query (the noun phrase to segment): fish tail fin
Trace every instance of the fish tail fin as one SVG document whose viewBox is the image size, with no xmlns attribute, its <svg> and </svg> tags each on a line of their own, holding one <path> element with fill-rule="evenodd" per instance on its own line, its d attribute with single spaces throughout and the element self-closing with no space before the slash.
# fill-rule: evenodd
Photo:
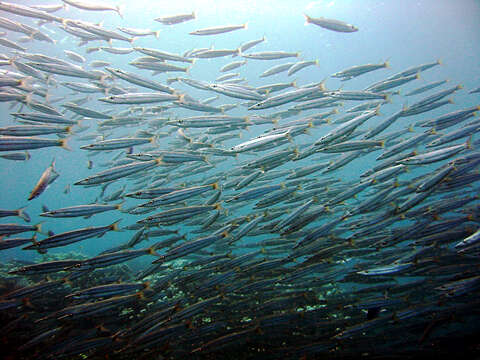
<svg viewBox="0 0 480 360">
<path fill-rule="evenodd" d="M 467 140 L 465 144 L 466 149 L 471 149 L 473 148 L 472 143 L 472 135 L 470 135 Z"/>
<path fill-rule="evenodd" d="M 121 231 L 118 225 L 121 220 L 122 222 L 122 219 L 120 219 L 116 221 L 109 226 L 111 230 L 116 231 Z"/>
<path fill-rule="evenodd" d="M 117 5 L 115 8 L 115 10 L 122 19 L 123 19 L 123 5 Z"/>
<path fill-rule="evenodd" d="M 17 210 L 17 215 L 27 222 L 29 222 L 31 221 L 30 216 L 26 213 L 25 209 L 28 207 L 26 206 Z"/>
<path fill-rule="evenodd" d="M 33 78 L 29 76 L 28 76 L 20 80 L 20 84 L 19 86 L 23 88 L 28 90 L 32 90 L 31 82 L 33 81 Z"/>
<path fill-rule="evenodd" d="M 248 29 L 248 22 L 247 22 L 243 24 L 243 28 L 246 29 Z"/>
<path fill-rule="evenodd" d="M 34 226 L 35 230 L 33 230 L 37 233 L 42 233 L 42 223 L 44 222 L 41 222 L 35 225 Z"/>
<path fill-rule="evenodd" d="M 305 22 L 304 24 L 305 26 L 311 23 L 311 19 L 308 15 L 304 13 L 305 14 L 303 14 L 305 18 Z"/>
<path fill-rule="evenodd" d="M 154 34 L 155 38 L 157 38 L 158 40 L 160 33 L 160 29 L 159 31 L 155 31 Z"/>
<path fill-rule="evenodd" d="M 69 139 L 67 138 L 65 139 L 61 139 L 60 142 L 60 146 L 64 149 L 70 151 L 71 151 L 73 150 L 69 147 L 68 142 Z"/>
</svg>

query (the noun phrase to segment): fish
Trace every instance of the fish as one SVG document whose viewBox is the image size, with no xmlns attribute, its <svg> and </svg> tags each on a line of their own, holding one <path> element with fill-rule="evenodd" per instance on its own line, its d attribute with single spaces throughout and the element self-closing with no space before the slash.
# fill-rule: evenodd
<svg viewBox="0 0 480 360">
<path fill-rule="evenodd" d="M 273 60 L 286 58 L 293 57 L 297 57 L 301 56 L 299 52 L 291 53 L 293 52 L 277 51 L 267 51 L 263 52 L 259 52 L 255 53 L 243 54 L 241 56 L 248 59 L 263 60 Z"/>
<path fill-rule="evenodd" d="M 61 139 L 57 140 L 53 139 L 47 139 L 35 137 L 4 136 L 0 136 L 0 151 L 25 150 L 42 148 L 44 147 L 59 146 L 65 149 L 69 149 L 66 139 Z"/>
<path fill-rule="evenodd" d="M 318 18 L 314 18 L 304 14 L 305 20 L 306 25 L 310 24 L 314 24 L 323 28 L 334 31 L 347 33 L 354 32 L 358 31 L 359 29 L 353 25 L 347 23 L 339 20 L 320 17 Z"/>
<path fill-rule="evenodd" d="M 449 356 L 454 342 L 467 359 L 474 353 L 479 281 L 479 127 L 476 85 L 466 84 L 467 91 L 446 72 L 474 77 L 463 47 L 443 49 L 464 60 L 437 67 L 435 40 L 421 23 L 415 24 L 415 44 L 401 30 L 393 34 L 357 9 L 370 29 L 339 39 L 339 32 L 358 32 L 358 27 L 335 19 L 305 17 L 324 29 L 300 28 L 298 6 L 278 7 L 272 22 L 261 8 L 227 6 L 249 22 L 251 35 L 217 8 L 215 21 L 206 24 L 207 9 L 169 15 L 153 5 L 130 4 L 125 13 L 113 3 L 72 0 L 43 5 L 21 5 L 0 1 L 0 39 L 5 39 L 0 61 L 0 99 L 5 109 L 0 139 L 4 178 L 0 247 L 4 252 L 0 291 L 2 353 L 5 358 L 155 358 L 232 358 L 240 349 L 246 358 L 293 358 L 352 357 L 352 353 L 387 357 L 395 347 L 398 357 L 411 357 L 412 349 L 428 348 Z M 31 192 L 29 178 L 39 173 L 42 186 L 57 181 L 43 196 L 40 205 L 23 208 L 22 196 Z M 196 33 L 211 35 L 206 43 L 187 43 Z M 428 59 L 423 63 L 404 56 L 416 46 L 421 49 L 414 56 Z M 58 160 L 42 169 L 42 158 Z M 53 146 L 73 147 L 73 152 L 63 152 Z"/>
<path fill-rule="evenodd" d="M 27 200 L 31 200 L 41 195 L 46 189 L 59 175 L 56 171 L 55 168 L 55 159 L 53 159 L 50 165 L 42 174 L 40 178 L 37 183 L 32 190 Z"/>
<path fill-rule="evenodd" d="M 118 231 L 118 224 L 120 220 L 119 220 L 109 225 L 101 227 L 89 227 L 63 233 L 52 235 L 40 241 L 36 241 L 31 245 L 24 248 L 26 250 L 35 250 L 44 253 L 45 249 L 64 246 L 69 244 L 93 237 L 101 237 L 107 232 L 111 230 Z"/>
<path fill-rule="evenodd" d="M 166 16 L 153 19 L 165 25 L 172 25 L 196 19 L 195 11 L 191 13 L 181 14 Z"/>
<path fill-rule="evenodd" d="M 113 6 L 100 2 L 95 1 L 95 2 L 88 1 L 82 0 L 62 0 L 64 4 L 66 4 L 74 7 L 79 9 L 91 11 L 113 11 L 117 13 L 122 19 L 123 17 L 120 7 L 118 6 Z"/>
<path fill-rule="evenodd" d="M 135 37 L 138 36 L 144 36 L 153 35 L 157 38 L 159 38 L 160 31 L 154 31 L 147 29 L 140 29 L 132 28 L 118 27 L 119 30 L 127 34 Z"/>
<path fill-rule="evenodd" d="M 81 205 L 68 207 L 54 210 L 50 210 L 39 214 L 39 216 L 48 217 L 58 218 L 71 217 L 80 217 L 78 216 L 88 217 L 94 214 L 112 210 L 121 210 L 121 204 L 112 205 L 96 204 L 92 204 L 90 205 Z"/>
<path fill-rule="evenodd" d="M 202 36 L 209 35 L 215 35 L 219 34 L 233 31 L 241 29 L 247 29 L 247 23 L 243 23 L 245 24 L 237 25 L 230 25 L 220 26 L 208 28 L 200 29 L 193 31 L 188 34 L 192 35 L 198 35 Z"/>
</svg>

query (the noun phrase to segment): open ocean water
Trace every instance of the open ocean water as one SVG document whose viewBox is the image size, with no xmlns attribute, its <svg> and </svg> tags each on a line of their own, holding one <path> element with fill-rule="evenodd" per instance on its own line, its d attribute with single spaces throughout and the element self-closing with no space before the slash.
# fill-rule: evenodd
<svg viewBox="0 0 480 360">
<path fill-rule="evenodd" d="M 0 247 L 0 297 L 1 359 L 226 359 L 415 358 L 433 356 L 479 357 L 480 219 L 479 203 L 480 3 L 473 0 L 363 1 L 205 1 L 59 1 L 28 11 L 44 1 L 0 1 L 0 95 L 2 114 L 0 129 Z M 85 212 L 63 217 L 54 210 L 92 204 Z M 272 67 L 292 63 L 272 76 L 260 76 Z M 158 19 L 182 14 L 184 19 L 172 25 Z M 49 146 L 34 148 L 39 139 L 51 139 Z M 217 34 L 199 35 L 190 33 L 205 29 Z M 142 31 L 148 34 L 131 35 L 120 30 Z M 7 159 L 12 154 L 27 157 L 22 160 Z M 236 61 L 228 72 L 219 69 Z M 41 188 L 31 201 L 33 188 Z M 124 71 L 123 80 L 113 69 Z M 363 103 L 363 110 L 349 111 Z M 217 78 L 231 72 L 228 80 Z"/>
</svg>

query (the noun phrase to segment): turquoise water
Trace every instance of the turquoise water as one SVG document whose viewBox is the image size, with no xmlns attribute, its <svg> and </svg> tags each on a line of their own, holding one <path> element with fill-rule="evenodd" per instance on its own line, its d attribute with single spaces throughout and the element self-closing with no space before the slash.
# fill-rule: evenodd
<svg viewBox="0 0 480 360">
<path fill-rule="evenodd" d="M 197 48 L 234 49 L 247 41 L 263 38 L 267 39 L 246 52 L 275 51 L 301 52 L 299 58 L 265 61 L 248 59 L 247 64 L 234 70 L 254 88 L 269 83 L 296 81 L 297 87 L 324 80 L 327 90 L 359 90 L 410 67 L 439 60 L 442 64 L 420 73 L 420 78 L 400 87 L 400 95 L 391 95 L 391 102 L 381 106 L 380 114 L 361 126 L 360 130 L 371 129 L 396 111 L 442 89 L 460 84 L 464 87 L 451 96 L 454 103 L 411 117 L 401 118 L 383 133 L 388 133 L 457 110 L 479 105 L 479 93 L 468 93 L 480 85 L 480 33 L 478 29 L 480 6 L 478 1 L 303 1 L 195 1 L 171 2 L 142 0 L 133 2 L 111 2 L 122 6 L 123 19 L 113 12 L 84 11 L 70 6 L 53 13 L 58 17 L 101 23 L 103 27 L 113 30 L 120 26 L 161 31 L 158 39 L 152 36 L 138 37 L 132 46 L 151 48 L 178 54 Z M 1 158 L 0 209 L 17 209 L 25 206 L 33 224 L 42 223 L 41 240 L 49 230 L 56 234 L 84 227 L 108 225 L 121 218 L 121 229 L 152 214 L 137 215 L 116 211 L 101 213 L 86 219 L 81 217 L 60 219 L 39 217 L 43 205 L 52 210 L 69 206 L 101 202 L 100 186 L 84 187 L 73 183 L 111 167 L 108 163 L 113 157 L 124 158 L 125 151 L 117 150 L 94 154 L 79 148 L 95 141 L 79 139 L 84 135 L 98 133 L 96 119 L 81 119 L 81 127 L 89 128 L 81 133 L 78 125 L 67 138 L 69 151 L 58 147 L 29 150 L 32 159 L 25 161 L 8 161 Z M 164 73 L 153 75 L 151 71 L 134 68 L 129 62 L 142 55 L 138 51 L 125 55 L 115 55 L 102 51 L 86 54 L 86 47 L 109 46 L 106 42 L 95 41 L 79 47 L 79 41 L 60 29 L 59 23 L 47 23 L 38 28 L 55 40 L 55 44 L 35 40 L 21 44 L 30 53 L 38 53 L 69 61 L 63 50 L 73 50 L 86 58 L 85 69 L 91 70 L 88 64 L 96 59 L 111 62 L 111 67 L 129 71 L 165 84 L 168 79 L 183 76 L 212 83 L 222 74 L 219 70 L 223 65 L 242 58 L 223 57 L 212 59 L 197 59 L 193 64 L 175 63 L 191 67 L 188 73 Z M 221 188 L 244 161 L 256 159 L 275 149 L 230 156 L 207 172 L 190 176 L 171 170 L 164 186 L 178 186 L 183 183 L 193 186 L 218 181 Z M 80 253 L 89 257 L 127 242 L 136 231 L 124 230 L 49 250 L 48 254 Z M 317 181 L 329 175 L 348 187 L 359 181 L 360 174 L 376 165 L 376 158 L 383 150 L 379 149 L 353 161 L 340 169 L 326 175 L 319 173 L 307 177 Z M 63 111 L 62 104 L 89 95 L 89 100 L 81 106 L 99 111 L 110 111 L 114 116 L 130 105 L 112 105 L 97 101 L 103 94 L 79 94 L 59 85 L 48 87 L 49 98 L 63 98 L 52 106 Z M 257 213 L 252 200 L 239 209 L 224 201 L 240 191 L 224 188 L 219 204 L 229 212 L 223 213 L 218 227 L 230 223 L 236 218 Z M 343 20 L 358 27 L 359 31 L 351 33 L 333 32 L 311 24 L 305 25 L 304 12 L 310 16 Z M 261 111 L 248 111 L 241 100 L 221 95 L 212 105 L 239 104 L 225 114 L 233 116 L 266 115 L 291 107 L 292 103 Z M 376 70 L 345 82 L 332 78 L 332 74 L 355 65 L 388 61 L 389 68 Z M 298 60 L 318 60 L 318 66 L 310 66 L 291 76 L 284 73 L 261 79 L 260 74 L 274 65 Z M 36 199 L 27 201 L 29 194 L 53 158 L 60 177 Z M 311 144 L 338 125 L 330 123 L 314 127 L 285 145 L 277 145 L 277 149 Z M 246 130 L 233 130 L 242 137 L 227 140 L 215 147 L 226 149 L 271 130 L 274 124 L 252 125 Z M 379 190 L 369 189 L 335 209 L 331 215 L 323 216 L 304 229 L 310 229 L 332 220 Z M 228 250 L 236 256 L 256 249 L 242 246 L 282 236 L 272 231 L 245 236 Z M 133 136 L 138 130 L 159 131 L 175 130 L 173 126 L 164 126 L 159 130 L 151 129 L 147 123 L 138 126 L 121 126 L 105 132 L 106 139 Z M 2 264 L 15 260 L 42 261 L 44 255 L 15 248 L 1 251 Z M 246 29 L 210 36 L 192 36 L 189 32 L 207 27 L 248 23 Z M 411 168 L 409 172 L 398 177 L 399 181 L 408 182 L 418 176 L 429 174 L 452 159 Z M 290 161 L 273 170 L 289 170 L 333 159 L 335 155 L 316 154 L 301 161 Z M 163 15 L 193 12 L 197 15 L 195 20 L 170 26 L 152 20 Z M 11 112 L 30 111 L 23 104 L 2 103 L 2 128 L 17 123 Z M 179 82 L 173 82 L 171 86 L 178 92 L 200 100 L 215 96 L 214 92 L 195 89 Z M 125 186 L 123 194 L 134 191 L 138 185 L 137 178 L 118 179 L 107 187 L 105 197 Z M 185 149 L 173 131 L 169 136 L 156 139 L 156 149 L 176 151 Z M 354 272 L 354 264 L 364 261 L 346 252 L 339 256 L 337 269 Z M 173 106 L 158 116 L 173 119 L 204 114 Z M 429 92 L 409 97 L 403 95 L 427 83 L 447 79 L 449 83 Z M 171 227 L 191 241 L 199 236 L 194 231 L 199 228 L 184 221 Z M 437 194 L 435 200 L 445 195 L 453 197 L 478 194 L 478 183 L 473 183 L 456 191 Z M 146 256 L 127 263 L 133 273 L 148 266 L 155 257 Z M 36 27 L 36 20 L 2 11 L 0 16 Z M 297 116 L 280 120 L 281 124 L 331 109 L 304 110 Z M 360 102 L 347 100 L 338 108 L 339 114 L 332 117 L 332 122 Z M 393 223 L 387 230 L 406 229 L 421 217 Z M 144 201 L 124 197 L 122 207 L 128 209 Z M 200 139 L 206 129 L 184 129 L 193 138 Z M 145 92 L 151 91 L 119 80 L 115 84 Z M 7 38 L 16 42 L 24 35 L 8 31 Z M 0 52 L 11 58 L 16 56 L 12 49 L 3 46 Z M 159 239 L 148 239 L 134 248 L 152 246 Z M 54 75 L 57 82 L 86 80 Z M 160 167 L 139 176 L 147 177 L 169 169 Z M 128 42 L 113 40 L 114 47 L 131 47 Z M 446 220 L 460 216 L 458 211 L 441 215 Z M 355 288 L 355 283 L 339 284 L 344 291 Z M 2 223 L 23 222 L 18 218 L 3 218 Z M 40 1 L 14 2 L 28 6 L 44 3 Z M 415 134 L 405 134 L 404 138 L 418 134 L 425 128 L 415 127 Z M 271 180 L 272 185 L 285 182 L 285 177 Z M 279 253 L 269 254 L 267 246 L 265 257 L 275 259 Z M 150 146 L 134 146 L 134 154 Z M 373 264 L 381 263 L 384 255 L 379 253 Z M 206 201 L 213 191 L 195 199 Z M 465 143 L 466 136 L 448 145 Z M 443 134 L 464 125 L 459 125 L 443 130 Z M 251 313 L 250 318 L 260 318 L 262 313 Z M 16 71 L 13 67 L 6 65 L 0 69 Z M 426 152 L 425 146 L 417 146 L 418 152 Z M 470 225 L 478 229 L 478 217 Z M 213 163 L 222 157 L 208 156 Z M 349 230 L 341 235 L 347 238 L 353 232 Z M 66 110 L 65 115 L 71 119 L 74 114 Z M 89 160 L 93 162 L 92 170 L 86 166 Z M 302 203 L 293 204 L 291 210 L 298 208 Z M 146 180 L 143 186 L 148 187 L 152 180 Z M 238 322 L 229 329 L 238 329 Z M 479 136 L 473 133 L 473 143 Z M 433 197 L 418 206 L 426 205 Z M 274 212 L 276 205 L 267 210 Z M 308 256 L 297 259 L 303 262 Z M 288 251 L 279 256 L 289 256 Z"/>
</svg>

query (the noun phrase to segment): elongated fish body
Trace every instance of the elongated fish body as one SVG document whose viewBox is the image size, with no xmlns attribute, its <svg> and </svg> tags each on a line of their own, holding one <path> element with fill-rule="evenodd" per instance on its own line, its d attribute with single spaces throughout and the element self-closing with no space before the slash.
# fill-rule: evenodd
<svg viewBox="0 0 480 360">
<path fill-rule="evenodd" d="M 41 230 L 41 224 L 33 225 L 9 224 L 0 224 L 0 236 L 5 235 L 12 235 L 24 232 L 31 231 L 40 232 Z"/>
<path fill-rule="evenodd" d="M 1 17 L 0 18 L 0 26 L 1 28 L 16 32 L 25 34 L 31 36 L 32 34 L 31 29 L 24 27 L 21 23 L 13 21 L 7 18 Z"/>
<path fill-rule="evenodd" d="M 174 101 L 179 99 L 179 95 L 169 94 L 161 92 L 154 93 L 151 92 L 147 93 L 129 93 L 118 95 L 114 95 L 103 98 L 97 100 L 113 104 L 144 104 L 164 102 L 170 101 Z"/>
<path fill-rule="evenodd" d="M 25 161 L 30 159 L 30 154 L 27 152 L 17 152 L 15 153 L 1 154 L 0 157 L 4 159 L 16 161 Z"/>
<path fill-rule="evenodd" d="M 214 91 L 231 97 L 248 100 L 255 100 L 260 101 L 264 99 L 264 95 L 261 94 L 254 89 L 248 88 L 242 86 L 223 84 L 211 84 L 208 88 Z"/>
<path fill-rule="evenodd" d="M 77 53 L 69 50 L 64 50 L 65 54 L 72 60 L 76 62 L 83 63 L 85 63 L 86 59 L 84 57 Z"/>
<path fill-rule="evenodd" d="M 295 52 L 296 53 L 281 51 L 264 51 L 266 52 L 261 52 L 246 54 L 242 54 L 242 57 L 249 59 L 262 60 L 273 60 L 286 58 L 295 57 L 299 57 L 301 53 Z"/>
<path fill-rule="evenodd" d="M 66 127 L 45 125 L 15 125 L 17 126 L 12 126 L 4 128 L 0 128 L 0 135 L 11 136 L 33 136 L 40 135 L 51 134 L 70 133 L 70 127 Z"/>
<path fill-rule="evenodd" d="M 271 68 L 263 72 L 260 76 L 261 78 L 271 76 L 282 72 L 287 71 L 294 65 L 297 63 L 292 62 L 291 63 L 287 63 L 274 66 Z"/>
<path fill-rule="evenodd" d="M 401 117 L 403 110 L 401 110 L 394 113 L 386 119 L 384 120 L 366 134 L 364 136 L 365 139 L 369 139 L 379 134 L 391 125 Z"/>
<path fill-rule="evenodd" d="M 474 233 L 466 238 L 455 244 L 455 248 L 458 249 L 460 249 L 468 247 L 477 243 L 480 241 L 480 229 Z"/>
<path fill-rule="evenodd" d="M 205 59 L 214 58 L 228 56 L 233 56 L 238 54 L 240 50 L 236 49 L 210 49 L 195 54 L 191 57 L 200 58 L 207 58 Z"/>
<path fill-rule="evenodd" d="M 453 100 L 451 99 L 446 99 L 448 100 L 443 100 L 434 102 L 426 105 L 420 106 L 410 106 L 403 109 L 402 113 L 402 117 L 412 116 L 415 115 L 427 112 L 431 110 L 435 109 L 448 104 L 453 104 Z"/>
<path fill-rule="evenodd" d="M 228 233 L 223 233 L 219 234 L 213 235 L 198 239 L 193 240 L 182 244 L 171 249 L 163 256 L 159 259 L 153 262 L 156 263 L 161 263 L 175 259 L 197 251 L 213 244 L 217 241 L 222 239 L 226 237 Z"/>
<path fill-rule="evenodd" d="M 174 103 L 181 107 L 183 107 L 191 110 L 210 113 L 223 113 L 223 108 L 213 106 L 205 104 L 202 103 L 193 99 L 188 99 L 182 95 L 179 100 L 175 101 Z"/>
<path fill-rule="evenodd" d="M 453 94 L 454 92 L 463 88 L 462 85 L 458 85 L 447 89 L 443 90 L 436 93 L 416 102 L 410 106 L 408 107 L 411 108 L 418 108 L 429 105 L 440 100 L 449 95 Z"/>
<path fill-rule="evenodd" d="M 128 42 L 132 43 L 135 39 L 123 36 L 123 35 L 110 30 L 108 30 L 97 25 L 81 21 L 75 20 L 65 20 L 62 22 L 66 25 L 79 28 L 93 34 L 103 37 L 107 39 L 114 39 Z"/>
<path fill-rule="evenodd" d="M 371 110 L 365 112 L 358 116 L 342 124 L 322 137 L 314 143 L 315 146 L 319 146 L 328 144 L 353 130 L 362 124 L 369 119 L 378 114 L 378 110 Z"/>
<path fill-rule="evenodd" d="M 475 112 L 480 110 L 480 106 L 475 106 L 460 110 L 459 110 L 445 114 L 430 120 L 422 122 L 420 125 L 423 127 L 432 127 L 436 129 L 447 127 L 451 125 L 469 118 L 473 116 Z"/>
<path fill-rule="evenodd" d="M 84 78 L 96 80 L 100 80 L 102 77 L 95 72 L 83 70 L 82 68 L 77 67 L 73 67 L 69 65 L 50 63 L 30 62 L 26 64 L 38 69 L 47 72 L 62 75 L 74 77 Z"/>
<path fill-rule="evenodd" d="M 31 200 L 37 197 L 42 193 L 45 191 L 49 184 L 53 181 L 53 177 L 58 174 L 55 170 L 54 168 L 55 164 L 55 160 L 53 160 L 51 164 L 42 174 L 40 178 L 28 197 L 28 200 Z"/>
<path fill-rule="evenodd" d="M 118 231 L 118 223 L 120 220 L 112 224 L 106 226 L 96 227 L 89 227 L 54 235 L 46 238 L 40 241 L 37 241 L 23 249 L 31 250 L 44 251 L 45 249 L 64 246 L 86 239 L 93 237 L 101 237 L 107 232 L 111 230 Z"/>
<path fill-rule="evenodd" d="M 152 70 L 158 72 L 188 72 L 189 68 L 177 66 L 177 65 L 172 64 L 164 62 L 141 62 L 139 63 L 131 63 L 136 67 L 141 69 L 145 69 Z"/>
<path fill-rule="evenodd" d="M 135 52 L 134 48 L 127 48 L 109 47 L 103 46 L 99 48 L 100 50 L 113 54 L 123 54 L 123 55 L 132 53 L 134 50 Z"/>
<path fill-rule="evenodd" d="M 360 101 L 366 100 L 383 99 L 383 100 L 387 99 L 387 95 L 385 94 L 378 94 L 373 92 L 363 91 L 334 91 L 336 92 L 327 93 L 328 96 L 331 96 L 335 98 L 346 100 L 362 100 Z"/>
<path fill-rule="evenodd" d="M 161 17 L 154 19 L 154 20 L 159 22 L 165 25 L 172 25 L 181 23 L 187 21 L 192 20 L 196 18 L 195 13 L 196 12 L 191 12 L 193 13 L 184 14 L 180 14 L 168 16 Z"/>
<path fill-rule="evenodd" d="M 367 276 L 372 276 L 385 275 L 397 273 L 408 269 L 413 266 L 413 263 L 407 263 L 403 264 L 399 263 L 400 264 L 389 265 L 391 266 L 385 266 L 363 270 L 356 273 Z"/>
<path fill-rule="evenodd" d="M 38 122 L 51 123 L 65 124 L 72 125 L 76 125 L 78 121 L 74 121 L 66 118 L 62 115 L 45 114 L 39 113 L 12 113 L 11 115 L 25 120 Z"/>
<path fill-rule="evenodd" d="M 411 96 L 419 94 L 435 88 L 444 84 L 448 82 L 448 80 L 442 80 L 438 81 L 432 82 L 420 87 L 413 90 L 405 94 L 405 96 Z"/>
<path fill-rule="evenodd" d="M 23 219 L 27 222 L 30 222 L 30 216 L 26 213 L 25 208 L 25 207 L 20 209 L 12 210 L 0 209 L 0 217 L 4 217 L 17 216 Z"/>
<path fill-rule="evenodd" d="M 264 145 L 269 144 L 278 140 L 285 139 L 289 139 L 290 135 L 287 130 L 285 132 L 277 134 L 268 135 L 255 138 L 234 146 L 229 150 L 236 153 L 238 153 L 256 149 Z"/>
<path fill-rule="evenodd" d="M 122 15 L 118 6 L 111 6 L 107 4 L 97 1 L 75 0 L 62 0 L 64 3 L 69 5 L 83 10 L 94 11 L 113 11 L 117 12 L 122 18 Z"/>
<path fill-rule="evenodd" d="M 183 57 L 183 56 L 167 52 L 155 49 L 140 47 L 135 47 L 134 50 L 142 53 L 146 55 L 150 56 L 163 60 L 176 61 L 189 63 L 193 63 L 193 61 L 194 60 Z"/>
<path fill-rule="evenodd" d="M 104 91 L 103 89 L 99 87 L 94 84 L 84 83 L 64 82 L 60 84 L 72 90 L 84 93 L 103 93 Z"/>
<path fill-rule="evenodd" d="M 18 247 L 25 244 L 33 242 L 36 238 L 9 238 L 4 240 L 0 240 L 0 250 L 4 250 L 13 248 Z"/>
<path fill-rule="evenodd" d="M 148 283 L 120 283 L 116 284 L 110 284 L 97 286 L 75 292 L 66 296 L 66 298 L 72 298 L 76 300 L 85 300 L 122 295 L 129 293 L 143 290 L 148 287 Z"/>
<path fill-rule="evenodd" d="M 416 66 L 414 66 L 391 76 L 386 80 L 389 80 L 395 79 L 397 78 L 409 76 L 424 71 L 442 63 L 441 62 L 440 60 L 437 60 L 437 61 L 430 63 L 423 64 Z"/>
<path fill-rule="evenodd" d="M 43 262 L 25 266 L 19 268 L 15 270 L 8 272 L 12 274 L 27 275 L 38 275 L 57 272 L 64 271 L 69 267 L 73 266 L 78 263 L 78 260 L 59 260 L 55 261 Z"/>
<path fill-rule="evenodd" d="M 323 18 L 324 17 L 316 18 L 310 17 L 304 13 L 306 20 L 306 25 L 311 23 L 326 29 L 338 32 L 342 32 L 346 33 L 355 32 L 359 29 L 353 25 L 344 22 L 339 20 Z"/>
<path fill-rule="evenodd" d="M 443 160 L 448 158 L 464 150 L 468 149 L 471 146 L 467 143 L 468 144 L 464 144 L 443 148 L 425 153 L 420 154 L 407 158 L 398 161 L 399 163 L 407 165 L 420 165 L 427 164 Z"/>
<path fill-rule="evenodd" d="M 381 148 L 385 145 L 383 141 L 369 140 L 352 140 L 323 147 L 318 150 L 320 152 L 336 153 L 368 149 L 369 150 L 375 150 L 375 148 Z"/>
<path fill-rule="evenodd" d="M 66 140 L 62 139 L 57 140 L 55 139 L 48 139 L 33 137 L 6 136 L 5 136 L 0 136 L 0 151 L 25 150 L 32 149 L 36 149 L 46 147 L 59 146 L 67 149 Z"/>
<path fill-rule="evenodd" d="M 41 213 L 40 216 L 56 218 L 72 217 L 89 216 L 99 213 L 112 210 L 117 210 L 121 208 L 119 204 L 114 205 L 100 204 L 92 204 L 90 205 L 81 205 L 68 207 Z"/>
<path fill-rule="evenodd" d="M 242 44 L 239 48 L 239 52 L 242 53 L 259 44 L 265 41 L 266 41 L 266 37 L 264 35 L 262 38 L 254 40 L 252 40 Z"/>
<path fill-rule="evenodd" d="M 317 60 L 313 60 L 309 61 L 302 61 L 298 62 L 291 66 L 288 70 L 287 75 L 290 76 L 303 69 L 310 66 L 314 65 L 318 66 L 319 65 L 319 61 Z"/>
<path fill-rule="evenodd" d="M 0 2 L 0 10 L 23 16 L 40 19 L 48 21 L 52 21 L 61 23 L 63 19 L 50 14 L 44 11 L 22 5 L 12 4 L 14 3 Z"/>
<path fill-rule="evenodd" d="M 453 166 L 452 164 L 438 170 L 418 184 L 417 187 L 416 192 L 421 192 L 426 191 L 430 189 L 439 183 L 447 177 L 454 169 L 454 164 Z"/>
<path fill-rule="evenodd" d="M 265 109 L 278 106 L 284 104 L 297 100 L 301 99 L 307 96 L 315 93 L 324 91 L 324 87 L 322 83 L 319 87 L 303 88 L 297 89 L 282 93 L 278 95 L 265 99 L 260 102 L 249 107 L 248 110 L 254 110 Z"/>
<path fill-rule="evenodd" d="M 188 33 L 191 35 L 202 35 L 200 36 L 209 35 L 214 35 L 228 32 L 241 29 L 246 29 L 247 27 L 247 23 L 240 25 L 231 25 L 214 27 L 210 28 L 201 29 Z"/>
<path fill-rule="evenodd" d="M 167 224 L 179 222 L 200 214 L 208 212 L 219 208 L 219 205 L 215 204 L 213 205 L 202 205 L 176 208 L 164 211 L 148 217 L 145 219 L 138 221 L 138 223 L 143 224 Z"/>
<path fill-rule="evenodd" d="M 373 64 L 357 65 L 333 74 L 332 77 L 339 78 L 343 78 L 343 80 L 348 80 L 354 77 L 356 77 L 369 72 L 374 71 L 378 69 L 385 68 L 389 67 L 389 64 L 387 60 L 386 62 L 378 64 Z"/>
<path fill-rule="evenodd" d="M 218 183 L 203 185 L 174 191 L 160 196 L 140 206 L 155 207 L 159 205 L 163 205 L 175 203 L 203 193 L 210 190 L 214 189 L 218 189 Z"/>
<path fill-rule="evenodd" d="M 232 198 L 227 200 L 227 202 L 234 201 L 243 201 L 257 198 L 273 191 L 282 189 L 285 186 L 281 184 L 277 185 L 269 185 L 250 189 L 232 197 Z"/>
<path fill-rule="evenodd" d="M 426 145 L 428 147 L 433 147 L 445 144 L 452 141 L 468 136 L 474 133 L 480 129 L 480 123 L 477 122 L 473 124 L 465 126 L 461 128 L 451 132 L 443 135 L 436 139 Z"/>
<path fill-rule="evenodd" d="M 419 143 L 420 143 L 426 139 L 430 136 L 431 136 L 431 132 L 426 132 L 409 138 L 396 145 L 386 149 L 386 151 L 376 159 L 378 160 L 387 158 L 392 156 Z"/>
<path fill-rule="evenodd" d="M 388 80 L 381 81 L 371 85 L 366 88 L 365 91 L 376 93 L 387 90 L 389 90 L 407 83 L 414 80 L 419 79 L 419 75 L 415 73 L 415 75 L 406 76 Z"/>
<path fill-rule="evenodd" d="M 120 69 L 110 68 L 105 69 L 113 75 L 131 83 L 157 91 L 165 92 L 170 94 L 174 94 L 174 89 L 171 88 L 156 81 L 142 77 L 134 73 L 124 71 Z"/>
<path fill-rule="evenodd" d="M 230 71 L 234 69 L 238 68 L 246 64 L 247 62 L 246 58 L 245 60 L 243 60 L 232 62 L 223 66 L 220 70 L 220 72 L 225 72 Z"/>
<path fill-rule="evenodd" d="M 127 148 L 135 146 L 154 142 L 154 138 L 126 138 L 122 139 L 113 139 L 101 141 L 93 144 L 82 146 L 79 148 L 86 150 L 90 150 L 94 151 L 99 150 L 111 150 L 116 149 Z"/>
<path fill-rule="evenodd" d="M 135 37 L 138 36 L 145 36 L 154 35 L 157 39 L 159 36 L 160 31 L 154 31 L 147 29 L 138 29 L 132 28 L 118 27 L 119 30 L 127 34 Z"/>
<path fill-rule="evenodd" d="M 89 118 L 102 119 L 112 119 L 112 116 L 90 109 L 82 107 L 79 106 L 73 103 L 67 103 L 62 105 L 62 106 L 75 113 Z"/>
<path fill-rule="evenodd" d="M 147 161 L 135 162 L 130 164 L 122 165 L 103 171 L 97 174 L 84 179 L 77 182 L 73 185 L 91 185 L 98 184 L 118 179 L 141 171 L 150 169 L 160 164 L 160 160 L 153 160 Z"/>
</svg>

